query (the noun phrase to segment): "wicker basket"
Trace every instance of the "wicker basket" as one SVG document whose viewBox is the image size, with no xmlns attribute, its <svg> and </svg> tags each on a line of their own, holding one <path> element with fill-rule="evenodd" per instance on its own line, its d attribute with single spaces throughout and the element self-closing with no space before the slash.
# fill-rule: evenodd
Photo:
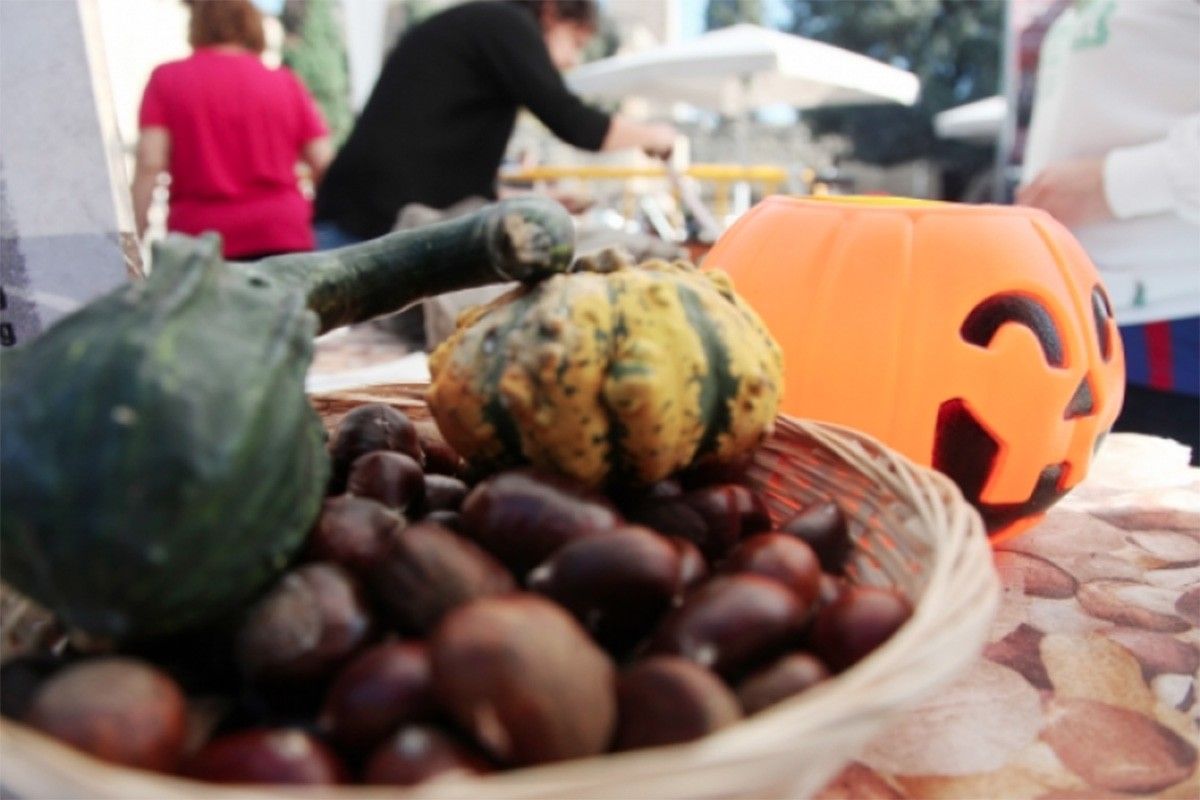
<svg viewBox="0 0 1200 800">
<path fill-rule="evenodd" d="M 892 718 L 953 678 L 975 658 L 983 645 L 1000 593 L 980 519 L 950 481 L 901 457 L 867 436 L 844 428 L 784 417 L 757 455 L 750 472 L 777 520 L 811 499 L 832 495 L 844 507 L 856 545 L 848 573 L 857 582 L 898 587 L 914 601 L 915 614 L 888 642 L 853 668 L 807 692 L 697 742 L 498 773 L 478 779 L 457 778 L 429 783 L 405 792 L 394 787 L 360 787 L 319 791 L 254 787 L 218 787 L 114 767 L 89 758 L 10 721 L 0 722 L 0 794 L 24 798 L 134 798 L 214 800 L 233 797 L 262 800 L 314 796 L 336 800 L 407 797 L 503 800 L 507 798 L 612 798 L 807 797 L 818 791 Z M 351 408 L 365 402 L 389 402 L 419 421 L 428 417 L 420 386 L 394 384 L 313 397 L 314 405 L 329 426 Z"/>
</svg>

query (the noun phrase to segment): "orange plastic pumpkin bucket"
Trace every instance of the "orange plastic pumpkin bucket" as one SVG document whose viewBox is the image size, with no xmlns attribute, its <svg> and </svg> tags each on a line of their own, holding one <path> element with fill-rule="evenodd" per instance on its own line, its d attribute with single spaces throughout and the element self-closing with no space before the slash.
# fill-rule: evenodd
<svg viewBox="0 0 1200 800">
<path fill-rule="evenodd" d="M 728 271 L 740 295 L 756 309 L 785 351 L 784 413 L 844 424 L 868 432 L 916 461 L 946 472 L 980 511 L 995 542 L 1021 532 L 1087 474 L 1093 452 L 1117 416 L 1124 395 L 1124 358 L 1110 303 L 1093 264 L 1068 230 L 1044 212 L 1022 207 L 978 206 L 897 198 L 857 197 L 798 198 L 769 197 L 745 215 L 715 244 L 704 265 Z"/>
</svg>

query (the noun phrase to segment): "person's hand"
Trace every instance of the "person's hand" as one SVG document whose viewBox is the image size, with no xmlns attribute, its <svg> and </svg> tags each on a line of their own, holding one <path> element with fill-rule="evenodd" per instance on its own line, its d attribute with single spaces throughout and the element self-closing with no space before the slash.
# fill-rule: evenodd
<svg viewBox="0 0 1200 800">
<path fill-rule="evenodd" d="M 1113 219 L 1114 215 L 1105 196 L 1103 178 L 1103 159 L 1095 158 L 1064 162 L 1046 167 L 1028 184 L 1019 188 L 1016 194 L 1016 203 L 1045 210 L 1065 225 L 1071 227 Z"/>
<path fill-rule="evenodd" d="M 666 160 L 671 156 L 678 134 L 674 127 L 668 124 L 660 123 L 650 123 L 645 125 L 644 138 L 641 148 L 648 155 Z"/>
</svg>

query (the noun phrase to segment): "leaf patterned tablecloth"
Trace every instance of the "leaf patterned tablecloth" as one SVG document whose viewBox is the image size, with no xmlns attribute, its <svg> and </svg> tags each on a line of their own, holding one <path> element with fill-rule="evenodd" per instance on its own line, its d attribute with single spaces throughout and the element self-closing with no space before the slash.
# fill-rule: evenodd
<svg viewBox="0 0 1200 800">
<path fill-rule="evenodd" d="M 823 800 L 842 798 L 1030 798 L 1057 800 L 1129 797 L 1200 799 L 1200 771 L 1197 767 L 1200 727 L 1197 672 L 1200 667 L 1200 470 L 1187 466 L 1188 450 L 1173 441 L 1132 434 L 1113 434 L 1105 442 L 1087 479 L 1028 533 L 997 548 L 994 559 L 1004 587 L 1002 606 L 981 659 L 957 682 L 909 713 L 877 740 L 819 796 Z"/>
</svg>

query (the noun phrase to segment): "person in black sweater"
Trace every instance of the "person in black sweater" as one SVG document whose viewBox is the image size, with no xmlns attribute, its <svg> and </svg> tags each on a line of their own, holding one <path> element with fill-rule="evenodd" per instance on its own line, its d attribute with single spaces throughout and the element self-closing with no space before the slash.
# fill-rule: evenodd
<svg viewBox="0 0 1200 800">
<path fill-rule="evenodd" d="M 527 107 L 561 140 L 591 152 L 639 146 L 651 155 L 669 156 L 677 132 L 670 125 L 637 123 L 619 115 L 608 115 L 587 105 L 567 89 L 558 70 L 574 66 L 586 42 L 595 33 L 597 13 L 594 0 L 475 0 L 444 10 L 408 30 L 388 56 L 363 111 L 318 188 L 314 216 L 319 248 L 339 246 L 392 231 L 400 210 L 411 202 L 442 209 L 470 197 L 497 198 L 497 174 L 520 107 Z"/>
</svg>

